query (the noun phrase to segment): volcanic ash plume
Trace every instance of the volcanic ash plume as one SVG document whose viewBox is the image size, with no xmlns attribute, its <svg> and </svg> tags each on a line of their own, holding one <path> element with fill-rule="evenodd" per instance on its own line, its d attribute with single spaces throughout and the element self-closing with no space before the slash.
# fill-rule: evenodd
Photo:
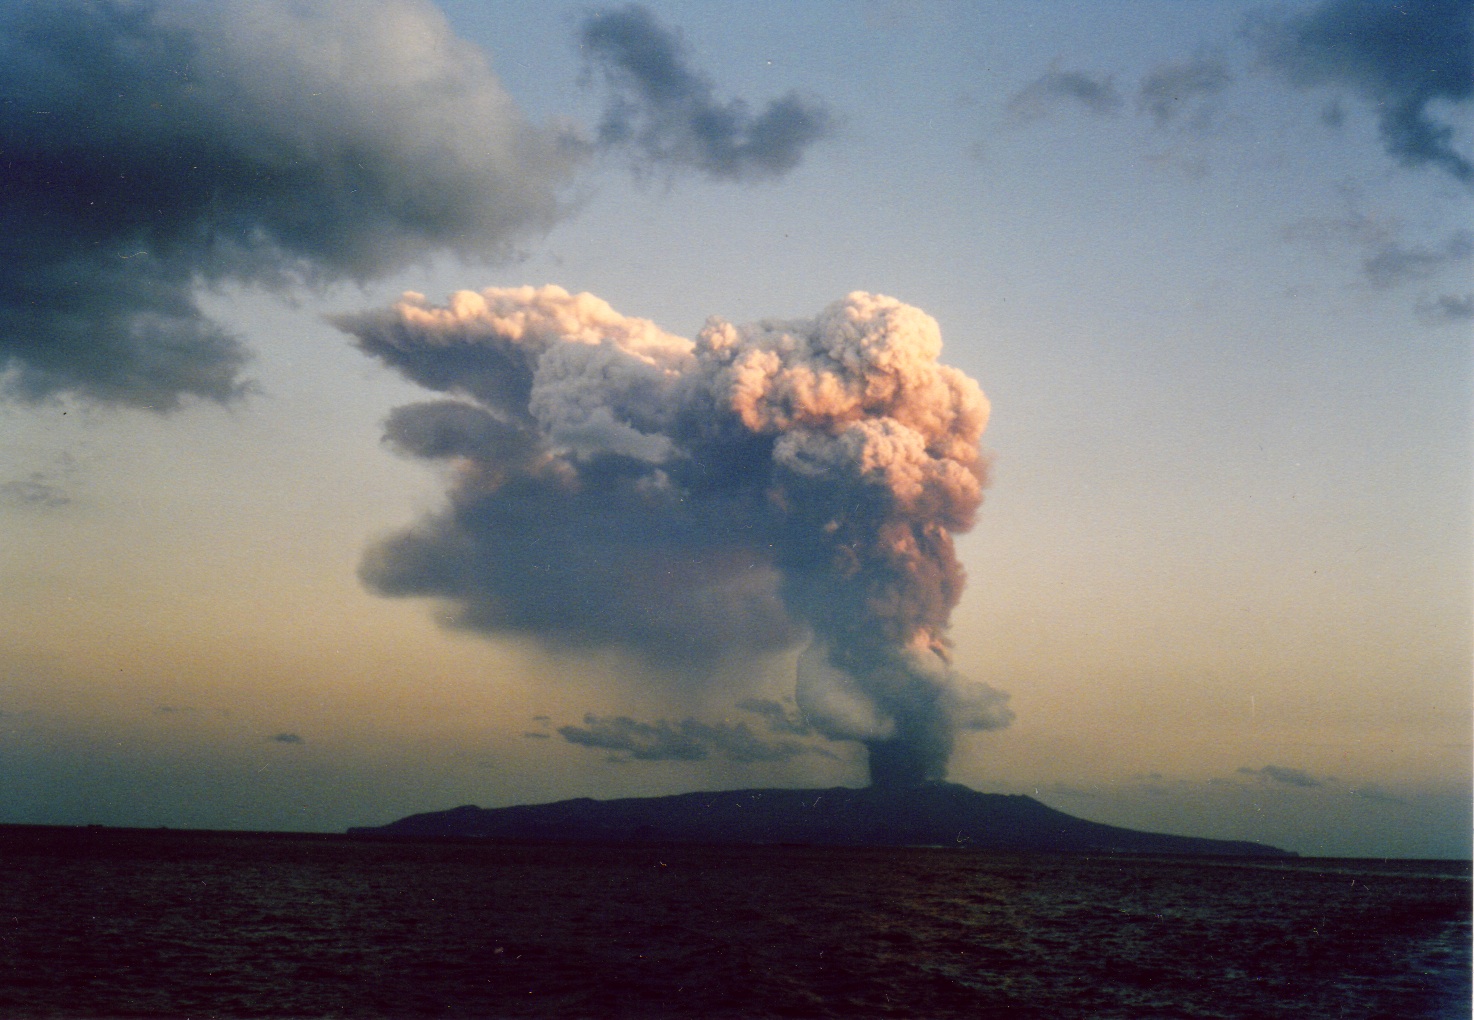
<svg viewBox="0 0 1474 1020">
<path fill-rule="evenodd" d="M 942 345 L 934 319 L 888 297 L 855 292 L 811 319 L 735 325 L 713 318 L 693 342 L 616 312 L 600 299 L 551 287 L 458 292 L 441 308 L 412 293 L 390 308 L 338 319 L 365 350 L 417 382 L 452 398 L 398 408 L 388 420 L 386 440 L 403 454 L 454 464 L 447 508 L 370 549 L 361 569 L 367 584 L 384 594 L 439 597 L 451 604 L 458 625 L 488 632 L 522 632 L 556 647 L 622 646 L 660 664 L 693 671 L 724 658 L 779 650 L 809 636 L 799 659 L 797 700 L 809 724 L 828 737 L 863 742 L 875 783 L 911 783 L 943 777 L 956 732 L 1007 725 L 1006 694 L 961 680 L 948 665 L 946 626 L 965 584 L 952 536 L 971 527 L 986 477 L 979 445 L 989 407 L 975 381 L 937 361 Z"/>
</svg>

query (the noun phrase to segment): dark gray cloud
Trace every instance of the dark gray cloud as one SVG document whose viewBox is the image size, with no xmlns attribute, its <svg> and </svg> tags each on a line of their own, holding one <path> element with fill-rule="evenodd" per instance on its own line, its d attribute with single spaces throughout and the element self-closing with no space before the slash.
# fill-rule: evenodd
<svg viewBox="0 0 1474 1020">
<path fill-rule="evenodd" d="M 1467 231 L 1456 231 L 1437 247 L 1406 246 L 1390 241 L 1379 244 L 1363 261 L 1363 272 L 1367 280 L 1375 287 L 1383 289 L 1432 278 L 1452 267 L 1465 264 L 1474 259 L 1474 233 Z"/>
<path fill-rule="evenodd" d="M 1006 107 L 1007 116 L 1016 123 L 1027 123 L 1047 116 L 1063 106 L 1077 106 L 1094 115 L 1109 115 L 1118 111 L 1123 104 L 1123 100 L 1110 77 L 1100 77 L 1077 71 L 1050 71 L 1031 82 L 1008 99 Z"/>
<path fill-rule="evenodd" d="M 801 633 L 782 606 L 775 584 L 768 533 L 751 493 L 705 491 L 688 501 L 676 484 L 651 482 L 650 464 L 616 456 L 599 457 L 574 469 L 524 432 L 520 443 L 507 442 L 487 413 L 479 410 L 494 441 L 474 454 L 479 476 L 453 492 L 448 510 L 373 548 L 364 559 L 360 574 L 371 587 L 385 594 L 431 596 L 453 600 L 457 625 L 472 630 L 529 634 L 554 647 L 588 648 L 606 645 L 627 646 L 668 669 L 699 669 L 739 650 L 752 654 L 775 651 L 796 642 Z M 446 403 L 405 407 L 402 417 L 431 418 L 453 405 Z M 536 449 L 535 457 L 502 456 L 517 449 Z"/>
<path fill-rule="evenodd" d="M 193 295 L 199 285 L 238 282 L 271 288 L 373 277 L 442 250 L 480 258 L 500 253 L 524 231 L 545 228 L 560 214 L 554 190 L 575 157 L 562 139 L 526 124 L 475 48 L 455 38 L 438 12 L 418 0 L 302 4 L 283 0 L 198 4 L 175 0 L 21 0 L 0 9 L 0 211 L 6 227 L 0 234 L 0 369 L 9 395 L 30 400 L 61 393 L 167 411 L 187 397 L 226 401 L 244 392 L 245 345 L 201 313 Z"/>
<path fill-rule="evenodd" d="M 965 581 L 952 536 L 972 525 L 988 470 L 979 446 L 988 403 L 972 379 L 938 361 L 942 342 L 934 319 L 891 298 L 856 292 L 809 318 L 738 325 L 712 319 L 695 341 L 667 334 L 650 321 L 623 316 L 594 296 L 552 286 L 457 292 L 444 307 L 411 293 L 391 308 L 337 318 L 363 349 L 414 380 L 455 398 L 403 407 L 388 419 L 387 440 L 403 455 L 456 463 L 445 508 L 370 548 L 360 568 L 365 583 L 384 595 L 439 598 L 456 625 L 489 633 L 522 633 L 554 647 L 620 647 L 674 675 L 701 681 L 717 663 L 769 653 L 811 640 L 799 661 L 795 698 L 803 719 L 760 701 L 743 707 L 772 724 L 866 744 L 875 781 L 910 783 L 943 776 L 957 732 L 1007 725 L 1006 695 L 960 678 L 949 668 L 947 626 Z M 638 724 L 617 719 L 570 729 L 565 738 L 642 756 L 698 754 L 759 755 L 738 730 L 701 731 L 698 724 Z"/>
<path fill-rule="evenodd" d="M 1277 783 L 1300 788 L 1315 788 L 1325 785 L 1323 781 L 1300 769 L 1274 765 L 1267 765 L 1258 769 L 1242 767 L 1237 770 L 1240 774 L 1263 777 Z"/>
<path fill-rule="evenodd" d="M 1346 192 L 1347 211 L 1344 216 L 1302 218 L 1283 230 L 1286 241 L 1315 246 L 1334 256 L 1353 253 L 1362 279 L 1375 290 L 1388 291 L 1417 284 L 1433 285 L 1462 273 L 1467 278 L 1467 265 L 1474 260 L 1474 232 L 1456 229 L 1439 242 L 1411 243 L 1403 239 L 1404 227 L 1392 217 L 1371 215 L 1361 209 L 1355 193 Z M 1463 295 L 1445 293 L 1433 295 L 1426 291 L 1418 295 L 1414 308 L 1418 317 L 1431 324 L 1465 321 L 1472 310 Z"/>
<path fill-rule="evenodd" d="M 1175 121 L 1186 121 L 1193 126 L 1202 126 L 1207 120 L 1210 111 L 1205 102 L 1222 91 L 1234 80 L 1224 61 L 1219 57 L 1203 56 L 1186 61 L 1162 65 L 1143 78 L 1139 86 L 1137 97 L 1138 109 L 1151 115 L 1160 127 Z"/>
<path fill-rule="evenodd" d="M 270 740 L 268 741 L 285 744 L 302 744 L 306 742 L 304 738 L 295 733 L 285 732 L 272 735 L 266 739 Z"/>
<path fill-rule="evenodd" d="M 631 146 L 646 166 L 668 168 L 691 168 L 717 179 L 740 181 L 777 177 L 798 166 L 808 146 L 832 133 L 835 118 L 823 104 L 790 93 L 771 102 L 755 115 L 742 100 L 716 101 L 712 82 L 692 67 L 678 34 L 661 25 L 646 9 L 634 5 L 590 14 L 580 27 L 579 45 L 590 70 L 603 80 L 609 94 L 597 135 L 602 146 Z"/>
<path fill-rule="evenodd" d="M 1344 88 L 1358 95 L 1377 113 L 1382 140 L 1388 153 L 1407 166 L 1434 165 L 1466 183 L 1474 183 L 1474 165 L 1454 147 L 1454 124 L 1441 119 L 1440 103 L 1465 104 L 1474 94 L 1474 4 L 1467 0 L 1407 0 L 1395 4 L 1379 0 L 1331 0 L 1303 14 L 1286 17 L 1261 16 L 1250 25 L 1248 33 L 1264 63 L 1285 75 L 1295 86 Z"/>
</svg>

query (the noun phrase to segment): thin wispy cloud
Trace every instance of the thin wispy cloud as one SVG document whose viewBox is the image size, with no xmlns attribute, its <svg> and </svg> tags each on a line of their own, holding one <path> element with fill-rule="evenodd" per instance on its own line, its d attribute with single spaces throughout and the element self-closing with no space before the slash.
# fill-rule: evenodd
<svg viewBox="0 0 1474 1020">
<path fill-rule="evenodd" d="M 1291 244 L 1314 246 L 1330 256 L 1352 257 L 1361 283 L 1377 291 L 1393 291 L 1422 285 L 1424 292 L 1418 295 L 1413 312 L 1427 324 L 1434 325 L 1462 322 L 1471 316 L 1469 295 L 1445 290 L 1451 282 L 1467 278 L 1468 267 L 1474 260 L 1474 234 L 1467 230 L 1454 230 L 1440 239 L 1418 243 L 1405 240 L 1405 226 L 1393 217 L 1372 215 L 1362 209 L 1357 196 L 1346 188 L 1346 214 L 1339 216 L 1302 218 L 1290 224 L 1281 234 Z"/>
<path fill-rule="evenodd" d="M 833 753 L 821 746 L 781 737 L 776 739 L 760 736 L 745 721 L 707 723 L 690 717 L 673 722 L 662 719 L 650 724 L 625 716 L 602 717 L 585 715 L 582 726 L 562 726 L 557 731 L 568 743 L 615 752 L 615 761 L 701 761 L 714 757 L 741 764 L 784 761 L 809 753 L 833 758 Z"/>
<path fill-rule="evenodd" d="M 578 42 L 592 76 L 603 82 L 608 97 L 598 129 L 599 145 L 633 150 L 639 165 L 649 168 L 694 170 L 716 179 L 743 181 L 777 178 L 798 166 L 809 146 L 834 132 L 835 117 L 824 104 L 791 92 L 770 102 L 755 114 L 743 99 L 717 100 L 713 83 L 695 67 L 679 35 L 640 6 L 594 12 L 583 21 Z"/>
<path fill-rule="evenodd" d="M 1407 801 L 1385 790 L 1376 784 L 1367 784 L 1352 789 L 1351 793 L 1356 797 L 1377 803 L 1392 805 L 1406 805 Z"/>
<path fill-rule="evenodd" d="M 1042 75 L 1008 98 L 1005 110 L 1010 120 L 1019 125 L 1041 119 L 1063 108 L 1075 108 L 1097 116 L 1113 115 L 1122 107 L 1124 100 L 1117 90 L 1111 77 L 1095 75 L 1079 71 L 1063 71 L 1053 70 Z"/>
<path fill-rule="evenodd" d="M 770 699 L 750 698 L 737 702 L 737 708 L 755 715 L 760 718 L 771 732 L 799 736 L 809 736 L 814 730 L 794 706 Z"/>
<path fill-rule="evenodd" d="M 1259 768 L 1242 767 L 1237 770 L 1239 774 L 1260 777 L 1282 785 L 1306 789 L 1324 786 L 1326 782 L 1301 769 L 1270 764 Z"/>
<path fill-rule="evenodd" d="M 1319 94 L 1320 122 L 1334 129 L 1344 124 L 1349 104 L 1369 110 L 1376 117 L 1384 150 L 1407 168 L 1435 167 L 1466 184 L 1474 184 L 1467 111 L 1474 92 L 1474 5 L 1468 0 L 1413 0 L 1396 4 L 1373 0 L 1330 0 L 1293 16 L 1264 10 L 1246 21 L 1238 41 L 1251 49 L 1250 63 L 1298 91 Z M 1158 126 L 1207 127 L 1241 73 L 1242 54 L 1212 52 L 1159 65 L 1139 79 L 1135 108 Z M 1115 114 L 1121 103 L 1110 76 L 1074 70 L 1050 70 L 1009 98 L 1005 113 L 1013 123 L 1028 123 L 1070 106 L 1095 115 Z"/>
<path fill-rule="evenodd" d="M 1178 124 L 1200 128 L 1209 122 L 1213 108 L 1211 101 L 1235 81 L 1226 61 L 1216 56 L 1204 56 L 1185 61 L 1161 64 L 1142 78 L 1136 89 L 1135 111 L 1151 118 L 1158 128 Z M 1010 96 L 1005 105 L 1005 116 L 1017 126 L 1047 118 L 1067 109 L 1099 117 L 1114 116 L 1125 106 L 1125 98 L 1115 85 L 1114 76 L 1079 71 L 1055 69 L 1041 75 Z"/>
<path fill-rule="evenodd" d="M 73 500 L 67 490 L 42 471 L 34 471 L 21 478 L 0 482 L 0 503 L 20 507 L 40 509 L 57 509 L 71 504 Z"/>
<path fill-rule="evenodd" d="M 1204 127 L 1210 121 L 1213 109 L 1209 101 L 1227 88 L 1235 80 L 1224 60 L 1215 56 L 1204 56 L 1181 62 L 1170 63 L 1159 66 L 1142 79 L 1137 92 L 1137 109 L 1151 116 L 1158 128 L 1176 123 L 1194 127 Z"/>
<path fill-rule="evenodd" d="M 1373 287 L 1384 289 L 1434 278 L 1450 268 L 1466 266 L 1474 257 L 1474 233 L 1467 231 L 1456 231 L 1440 244 L 1434 247 L 1418 246 L 1406 246 L 1391 242 L 1382 244 L 1363 260 L 1363 275 Z"/>
<path fill-rule="evenodd" d="M 1474 166 L 1455 144 L 1456 121 L 1448 118 L 1448 106 L 1465 107 L 1474 94 L 1474 8 L 1468 0 L 1409 0 L 1395 4 L 1374 0 L 1332 0 L 1305 13 L 1286 17 L 1262 15 L 1255 18 L 1246 31 L 1263 64 L 1281 73 L 1293 86 L 1306 89 L 1339 89 L 1357 97 L 1376 114 L 1385 151 L 1407 167 L 1436 167 L 1467 184 L 1474 183 Z"/>
<path fill-rule="evenodd" d="M 1464 323 L 1474 320 L 1474 293 L 1466 293 L 1461 295 L 1451 294 L 1442 294 L 1420 301 L 1417 306 L 1417 313 L 1427 321 L 1438 324 L 1447 324 Z"/>
<path fill-rule="evenodd" d="M 1401 230 L 1400 224 L 1389 218 L 1371 215 L 1361 209 L 1356 196 L 1347 189 L 1343 189 L 1343 197 L 1346 207 L 1346 215 L 1336 216 L 1303 217 L 1288 225 L 1282 232 L 1284 238 L 1288 241 L 1315 245 L 1330 250 L 1347 247 L 1369 250 L 1397 243 Z"/>
</svg>

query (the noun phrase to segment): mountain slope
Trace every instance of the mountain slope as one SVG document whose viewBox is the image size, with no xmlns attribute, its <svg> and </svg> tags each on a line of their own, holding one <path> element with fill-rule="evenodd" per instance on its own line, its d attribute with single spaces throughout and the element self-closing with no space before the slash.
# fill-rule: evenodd
<svg viewBox="0 0 1474 1020">
<path fill-rule="evenodd" d="M 992 850 L 1289 856 L 1288 852 L 1260 844 L 1143 832 L 1077 819 L 1026 796 L 985 794 L 957 784 L 931 782 L 920 786 L 813 789 L 765 789 L 694 793 L 660 797 L 598 801 L 585 798 L 548 804 L 487 809 L 470 806 L 410 816 L 384 826 L 351 828 L 349 833 L 409 837 L 464 837 L 581 842 L 622 842 L 781 843 L 863 846 L 940 845 Z"/>
</svg>

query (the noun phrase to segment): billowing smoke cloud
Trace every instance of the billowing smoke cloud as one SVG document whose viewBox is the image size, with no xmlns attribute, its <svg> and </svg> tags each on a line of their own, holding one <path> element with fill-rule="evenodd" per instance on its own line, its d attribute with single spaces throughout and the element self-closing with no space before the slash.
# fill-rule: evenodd
<svg viewBox="0 0 1474 1020">
<path fill-rule="evenodd" d="M 185 395 L 223 401 L 241 392 L 244 345 L 202 314 L 192 295 L 200 283 L 236 281 L 272 287 L 380 274 L 439 249 L 479 257 L 503 251 L 523 230 L 546 228 L 560 212 L 554 192 L 573 156 L 563 139 L 526 124 L 475 48 L 455 38 L 435 8 L 419 0 L 301 3 L 281 0 L 195 4 L 181 0 L 21 0 L 0 8 L 0 211 L 6 227 L 0 234 L 0 368 L 8 392 L 30 400 L 66 391 L 101 400 L 169 410 Z"/>
<path fill-rule="evenodd" d="M 1331 0 L 1305 14 L 1282 19 L 1263 18 L 1252 25 L 1250 33 L 1266 63 L 1284 73 L 1297 87 L 1345 87 L 1357 93 L 1377 111 L 1381 135 L 1387 151 L 1407 166 L 1438 166 L 1465 183 L 1474 183 L 1474 165 L 1453 146 L 1453 125 L 1439 119 L 1439 104 L 1465 104 L 1474 94 L 1474 4 L 1467 0 L 1415 0 L 1394 4 L 1373 0 Z"/>
<path fill-rule="evenodd" d="M 805 722 L 826 737 L 864 742 L 876 782 L 915 782 L 943 776 L 956 732 L 1007 725 L 1006 695 L 959 679 L 948 666 L 946 629 L 965 584 L 952 536 L 970 527 L 982 496 L 986 465 L 978 449 L 989 406 L 974 381 L 937 361 L 942 342 L 934 319 L 893 299 L 856 292 L 810 319 L 738 325 L 712 318 L 694 342 L 664 332 L 647 320 L 624 317 L 592 295 L 526 287 L 457 293 L 441 308 L 412 293 L 389 309 L 339 318 L 363 349 L 419 383 L 454 398 L 403 407 L 388 420 L 387 439 L 399 452 L 455 465 L 446 509 L 371 548 L 361 568 L 366 583 L 383 594 L 439 597 L 452 606 L 458 625 L 488 632 L 523 633 L 555 646 L 621 646 L 660 664 L 696 671 L 723 658 L 775 651 L 811 638 L 799 662 L 797 697 Z"/>
<path fill-rule="evenodd" d="M 1026 123 L 1043 118 L 1062 105 L 1076 105 L 1093 114 L 1100 115 L 1112 114 L 1120 110 L 1123 100 L 1110 77 L 1100 77 L 1077 71 L 1050 71 L 1031 82 L 1008 100 L 1007 114 L 1014 123 Z"/>
<path fill-rule="evenodd" d="M 578 39 L 591 71 L 597 72 L 608 88 L 608 99 L 599 130 L 600 143 L 610 146 L 631 145 L 649 166 L 690 167 L 717 179 L 748 180 L 778 177 L 797 166 L 809 145 L 831 133 L 834 119 L 824 106 L 791 93 L 769 103 L 760 114 L 753 115 L 741 99 L 722 104 L 715 99 L 711 82 L 689 66 L 679 38 L 638 5 L 591 14 L 583 23 Z"/>
</svg>

